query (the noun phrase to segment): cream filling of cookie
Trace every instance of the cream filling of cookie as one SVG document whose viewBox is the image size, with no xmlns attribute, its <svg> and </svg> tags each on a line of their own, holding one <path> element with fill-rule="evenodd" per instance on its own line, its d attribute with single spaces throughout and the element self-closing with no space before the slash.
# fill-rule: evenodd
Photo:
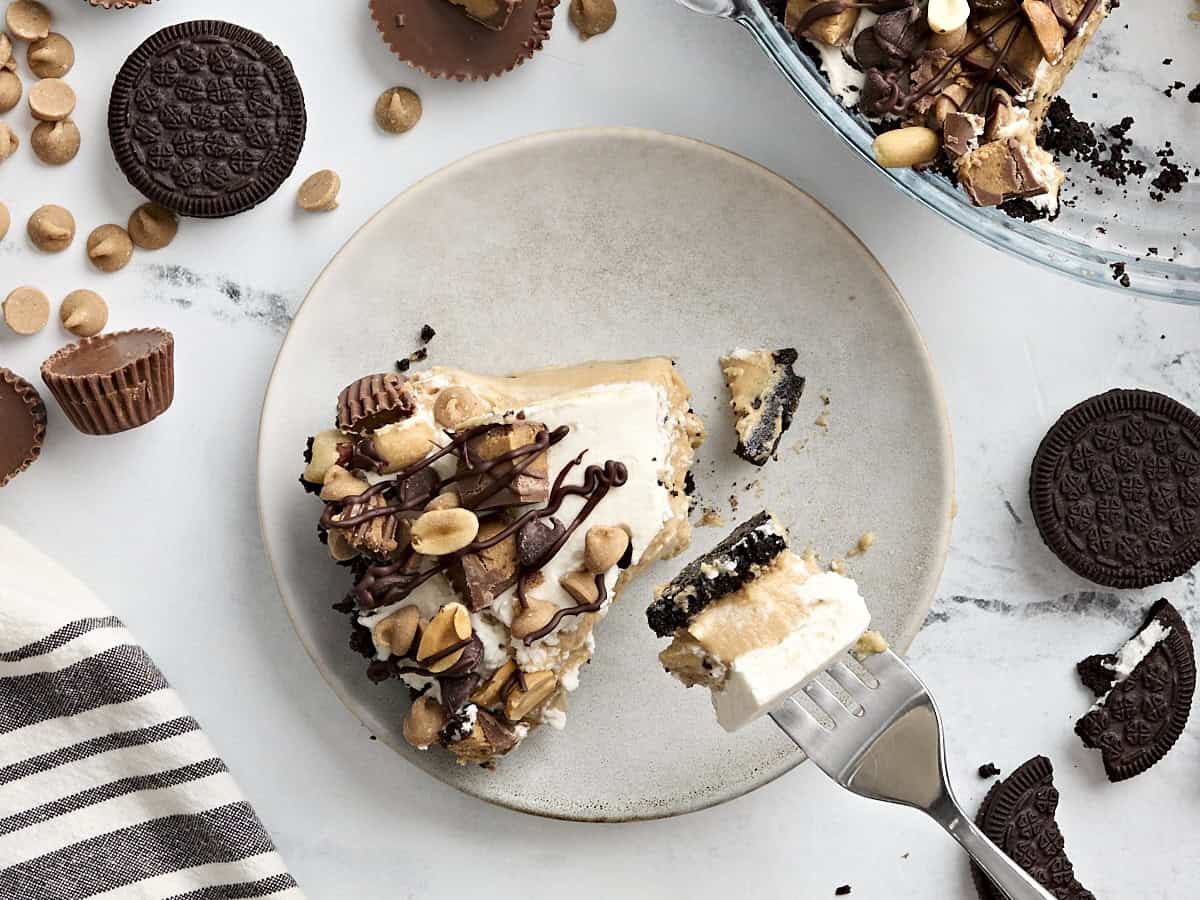
<svg viewBox="0 0 1200 900">
<path fill-rule="evenodd" d="M 1156 619 L 1152 621 L 1140 632 L 1124 644 L 1118 651 L 1116 660 L 1112 664 L 1104 663 L 1105 667 L 1114 673 L 1114 681 L 1109 691 L 1099 698 L 1091 709 L 1097 710 L 1105 704 L 1113 688 L 1127 680 L 1138 666 L 1155 648 L 1169 637 L 1172 629 Z"/>
<path fill-rule="evenodd" d="M 565 608 L 578 605 L 560 584 L 561 577 L 582 568 L 587 530 L 595 526 L 618 526 L 630 534 L 633 564 L 624 571 L 614 567 L 604 574 L 608 600 L 598 612 L 565 617 L 554 631 L 528 646 L 507 630 L 519 608 L 514 588 L 507 589 L 488 609 L 472 613 L 472 627 L 484 646 L 478 673 L 486 680 L 512 657 L 524 672 L 553 670 L 563 692 L 577 689 L 580 669 L 594 651 L 593 624 L 603 617 L 627 580 L 652 561 L 674 555 L 691 541 L 683 483 L 704 430 L 701 421 L 689 410 L 687 389 L 667 359 L 650 359 L 619 363 L 594 363 L 495 379 L 441 367 L 412 377 L 419 403 L 412 417 L 391 428 L 431 427 L 436 435 L 443 433 L 432 415 L 438 393 L 450 387 L 470 387 L 490 411 L 460 424 L 460 429 L 483 423 L 516 421 L 518 412 L 529 422 L 542 422 L 550 429 L 569 426 L 567 437 L 547 450 L 551 481 L 571 461 L 583 454 L 582 462 L 567 476 L 567 484 L 579 483 L 588 464 L 602 466 L 608 460 L 623 462 L 629 474 L 626 483 L 609 491 L 540 573 L 541 580 L 527 589 L 526 596 Z M 445 604 L 460 599 L 447 577 L 439 574 L 401 601 L 358 616 L 359 622 L 369 628 L 404 605 L 416 605 L 426 620 Z M 409 685 L 440 700 L 437 681 L 413 672 L 400 676 Z M 568 524 L 585 503 L 584 497 L 568 496 L 556 516 Z M 565 709 L 547 705 L 540 719 L 558 728 L 565 723 Z M 437 463 L 440 474 L 450 475 L 456 463 L 452 458 Z M 387 659 L 390 650 L 376 643 L 379 658 Z"/>
<path fill-rule="evenodd" d="M 857 642 L 870 623 L 870 615 L 854 581 L 834 572 L 814 572 L 814 564 L 785 549 L 769 566 L 738 590 L 708 606 L 677 633 L 671 645 L 659 656 L 666 667 L 686 684 L 708 685 L 718 721 L 727 731 L 737 730 L 772 709 L 828 666 Z"/>
</svg>

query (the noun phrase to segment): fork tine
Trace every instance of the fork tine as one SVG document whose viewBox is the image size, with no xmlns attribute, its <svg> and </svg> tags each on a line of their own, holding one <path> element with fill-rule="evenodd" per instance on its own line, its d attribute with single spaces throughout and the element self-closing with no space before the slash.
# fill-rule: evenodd
<svg viewBox="0 0 1200 900">
<path fill-rule="evenodd" d="M 803 750 L 806 746 L 820 746 L 821 741 L 829 736 L 830 732 L 809 712 L 805 709 L 793 698 L 790 698 L 769 715 L 784 732 Z"/>
<path fill-rule="evenodd" d="M 861 665 L 882 682 L 891 674 L 895 675 L 902 672 L 912 675 L 911 671 L 892 650 L 884 650 L 861 661 Z"/>
<path fill-rule="evenodd" d="M 830 677 L 845 690 L 847 694 L 864 707 L 871 697 L 873 689 L 865 683 L 843 662 L 836 662 L 826 670 Z"/>
<path fill-rule="evenodd" d="M 804 689 L 812 701 L 827 715 L 836 723 L 843 721 L 854 715 L 825 685 L 818 681 L 811 681 Z"/>
</svg>

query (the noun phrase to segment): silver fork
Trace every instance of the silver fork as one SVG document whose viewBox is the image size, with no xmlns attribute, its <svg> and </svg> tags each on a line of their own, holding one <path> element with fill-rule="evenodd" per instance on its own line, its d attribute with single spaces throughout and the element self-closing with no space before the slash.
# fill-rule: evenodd
<svg viewBox="0 0 1200 900">
<path fill-rule="evenodd" d="M 842 662 L 835 663 L 826 672 L 862 709 L 850 709 L 819 681 L 812 682 L 802 690 L 830 721 L 823 723 L 792 696 L 770 716 L 821 770 L 847 790 L 869 798 L 907 806 L 926 812 L 964 848 L 983 872 L 1012 900 L 1056 900 L 984 835 L 961 809 L 953 794 L 947 776 L 940 718 L 932 698 L 916 674 L 894 652 L 886 651 L 867 658 L 861 665 L 879 681 L 873 687 Z"/>
</svg>

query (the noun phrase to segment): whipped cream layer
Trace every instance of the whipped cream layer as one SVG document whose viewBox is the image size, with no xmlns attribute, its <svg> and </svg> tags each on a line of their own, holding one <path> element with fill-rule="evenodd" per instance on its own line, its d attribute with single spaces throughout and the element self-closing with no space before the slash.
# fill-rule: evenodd
<svg viewBox="0 0 1200 900">
<path fill-rule="evenodd" d="M 737 592 L 704 611 L 687 627 L 690 635 L 724 666 L 724 678 L 712 687 L 712 702 L 719 722 L 726 730 L 735 731 L 775 708 L 852 647 L 870 624 L 870 614 L 854 580 L 830 571 L 812 574 L 807 562 L 786 550 L 774 565 Z"/>
</svg>

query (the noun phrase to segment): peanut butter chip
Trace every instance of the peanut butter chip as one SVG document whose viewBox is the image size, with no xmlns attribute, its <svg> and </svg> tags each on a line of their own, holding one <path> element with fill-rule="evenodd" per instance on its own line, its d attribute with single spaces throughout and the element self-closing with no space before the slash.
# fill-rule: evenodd
<svg viewBox="0 0 1200 900">
<path fill-rule="evenodd" d="M 147 250 L 156 250 L 164 248 L 172 242 L 178 232 L 178 221 L 174 213 L 161 206 L 151 203 L 146 203 L 136 209 L 131 215 L 128 222 L 128 232 L 135 246 Z"/>
<path fill-rule="evenodd" d="M 3 317 L 5 322 L 12 331 L 19 335 L 33 335 L 44 327 L 49 318 L 50 304 L 45 294 L 36 288 L 24 286 L 14 289 L 3 302 Z"/>
<path fill-rule="evenodd" d="M 3 240 L 9 229 L 11 222 L 11 217 L 8 208 L 0 201 L 0 240 Z"/>
<path fill-rule="evenodd" d="M 133 250 L 133 243 L 128 233 L 118 225 L 107 224 L 97 227 L 89 236 L 87 242 L 88 257 L 96 268 L 103 272 L 110 273 L 122 269 L 130 260 Z"/>
<path fill-rule="evenodd" d="M 9 31 L 18 38 L 32 41 L 47 37 L 51 26 L 51 14 L 43 4 L 34 0 L 14 0 L 6 10 L 5 20 Z"/>
<path fill-rule="evenodd" d="M 571 0 L 569 12 L 570 19 L 583 40 L 607 32 L 615 22 L 617 10 L 614 0 Z"/>
<path fill-rule="evenodd" d="M 298 198 L 298 203 L 301 208 L 309 212 L 330 211 L 337 208 L 337 198 L 341 185 L 340 178 L 335 171 L 325 169 L 317 172 L 305 180 L 299 189 Z"/>
<path fill-rule="evenodd" d="M 26 231 L 35 247 L 46 252 L 60 252 L 70 245 L 75 235 L 75 221 L 70 212 L 61 206 L 53 205 L 45 205 L 36 210 L 29 219 Z"/>
<path fill-rule="evenodd" d="M 31 43 L 27 53 L 27 62 L 32 72 L 40 78 L 60 78 L 68 73 L 75 63 L 75 54 L 73 46 L 69 40 L 61 34 L 52 32 L 46 37 Z"/>
<path fill-rule="evenodd" d="M 60 321 L 67 331 L 78 337 L 90 337 L 102 331 L 108 321 L 108 310 L 106 302 L 95 292 L 88 290 L 75 290 L 68 294 L 62 302 L 60 309 Z"/>
<path fill-rule="evenodd" d="M 375 108 L 375 116 L 378 126 L 384 131 L 395 134 L 405 133 L 413 128 L 422 116 L 422 104 L 418 95 L 407 87 L 392 87 L 382 93 L 378 99 Z"/>
<path fill-rule="evenodd" d="M 0 113 L 6 113 L 12 110 L 18 103 L 22 94 L 22 82 L 15 72 L 5 68 L 0 68 Z"/>
<path fill-rule="evenodd" d="M 69 118 L 55 122 L 41 122 L 34 128 L 31 138 L 31 146 L 40 160 L 51 165 L 61 165 L 71 161 L 78 153 L 81 141 L 80 133 L 76 124 Z"/>
<path fill-rule="evenodd" d="M 0 121 L 0 162 L 2 162 L 10 157 L 15 153 L 19 146 L 20 141 L 16 135 L 6 123 Z"/>
<path fill-rule="evenodd" d="M 59 121 L 67 118 L 74 111 L 76 100 L 74 91 L 66 82 L 56 78 L 46 78 L 37 82 L 30 91 L 29 104 L 32 115 L 37 119 L 44 121 Z"/>
</svg>

